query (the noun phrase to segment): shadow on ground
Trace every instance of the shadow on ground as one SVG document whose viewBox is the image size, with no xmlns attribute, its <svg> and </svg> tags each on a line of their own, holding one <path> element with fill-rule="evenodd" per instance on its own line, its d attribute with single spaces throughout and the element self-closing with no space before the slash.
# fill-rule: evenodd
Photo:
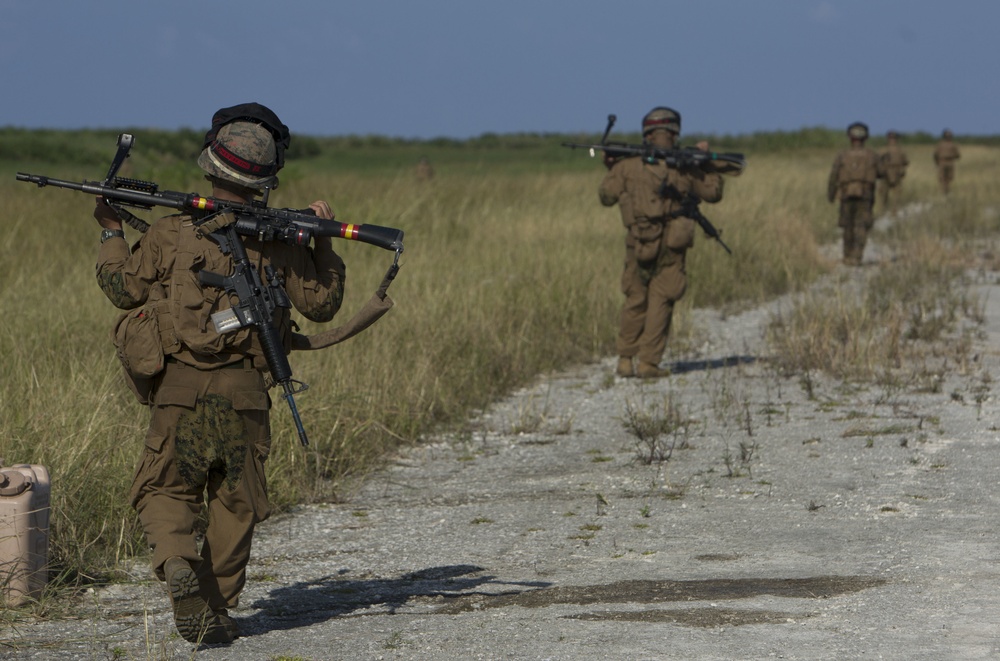
<svg viewBox="0 0 1000 661">
<path fill-rule="evenodd" d="M 284 630 L 304 627 L 333 618 L 351 615 L 364 615 L 366 610 L 379 606 L 375 614 L 384 614 L 386 609 L 391 613 L 412 601 L 442 598 L 456 595 L 469 596 L 478 594 L 477 590 L 490 589 L 488 596 L 501 596 L 512 592 L 493 592 L 493 586 L 515 586 L 513 594 L 519 594 L 522 589 L 535 590 L 550 587 L 550 582 L 501 582 L 491 575 L 482 575 L 483 568 L 473 565 L 454 565 L 429 568 L 412 572 L 396 579 L 350 580 L 340 576 L 328 576 L 313 581 L 301 582 L 274 590 L 266 597 L 255 601 L 251 606 L 260 612 L 237 621 L 243 635 L 257 635 L 276 630 Z"/>
<path fill-rule="evenodd" d="M 678 361 L 668 366 L 672 374 L 680 374 L 698 371 L 705 371 L 755 363 L 759 359 L 755 356 L 730 356 L 722 358 L 690 361 Z"/>
<path fill-rule="evenodd" d="M 537 608 L 560 604 L 588 605 L 599 604 L 655 604 L 660 603 L 749 599 L 766 595 L 800 599 L 824 599 L 841 594 L 861 591 L 882 585 L 886 582 L 882 579 L 860 576 L 822 576 L 806 578 L 746 578 L 673 581 L 631 580 L 599 585 L 553 587 L 503 594 L 444 595 L 449 603 L 435 611 L 441 615 L 515 606 Z M 809 617 L 809 613 L 795 613 L 758 609 L 728 609 L 713 607 L 700 608 L 598 611 L 564 616 L 572 619 L 644 622 L 671 622 L 691 626 L 708 627 L 781 622 Z"/>
<path fill-rule="evenodd" d="M 665 604 L 750 599 L 766 595 L 796 599 L 822 599 L 881 586 L 886 580 L 863 576 L 823 576 L 804 578 L 740 578 L 681 581 L 659 580 L 631 580 L 599 585 L 557 586 L 544 582 L 506 582 L 482 573 L 484 569 L 474 565 L 456 565 L 430 568 L 410 573 L 396 579 L 353 580 L 332 576 L 280 588 L 251 605 L 260 612 L 238 622 L 245 635 L 258 635 L 272 631 L 304 627 L 336 617 L 391 613 L 414 601 L 428 600 L 442 604 L 432 611 L 444 615 L 509 607 L 538 608 L 559 605 Z M 796 613 L 755 608 L 737 609 L 711 607 L 595 611 L 563 616 L 567 618 L 596 621 L 670 622 L 691 626 L 708 627 L 783 622 L 812 616 L 808 612 Z M 374 613 L 364 612 L 378 606 Z"/>
</svg>

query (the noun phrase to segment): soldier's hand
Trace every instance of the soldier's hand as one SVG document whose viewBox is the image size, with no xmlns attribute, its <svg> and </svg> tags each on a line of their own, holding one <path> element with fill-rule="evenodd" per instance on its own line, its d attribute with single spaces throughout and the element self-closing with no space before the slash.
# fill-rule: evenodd
<svg viewBox="0 0 1000 661">
<path fill-rule="evenodd" d="M 105 229 L 116 230 L 123 230 L 122 223 L 115 209 L 106 203 L 103 197 L 99 196 L 96 199 L 95 209 L 93 215 L 101 227 Z"/>
<path fill-rule="evenodd" d="M 325 201 L 315 201 L 309 205 L 309 208 L 313 210 L 317 217 L 326 220 L 334 220 L 334 214 L 329 204 Z"/>
<path fill-rule="evenodd" d="M 607 151 L 603 151 L 603 162 L 606 168 L 610 170 L 613 166 L 619 160 L 617 156 L 611 156 Z"/>
<path fill-rule="evenodd" d="M 706 141 L 700 141 L 695 144 L 696 148 L 702 151 L 709 151 L 709 143 Z"/>
</svg>

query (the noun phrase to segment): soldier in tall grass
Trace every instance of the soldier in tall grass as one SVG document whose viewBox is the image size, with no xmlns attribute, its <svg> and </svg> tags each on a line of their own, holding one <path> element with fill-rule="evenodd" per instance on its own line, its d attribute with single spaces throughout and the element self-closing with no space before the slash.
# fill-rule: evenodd
<svg viewBox="0 0 1000 661">
<path fill-rule="evenodd" d="M 689 195 L 712 204 L 722 199 L 723 177 L 718 173 L 695 169 L 680 170 L 661 161 L 643 156 L 632 156 L 618 160 L 605 159 L 609 170 L 599 189 L 600 202 L 606 206 L 619 205 L 622 221 L 627 231 L 625 261 L 621 284 L 626 299 L 622 309 L 617 345 L 619 357 L 616 373 L 622 377 L 656 378 L 670 375 L 660 364 L 665 350 L 675 303 L 684 295 L 687 285 L 686 252 L 693 245 L 695 221 L 683 215 L 682 201 Z M 655 147 L 666 149 L 674 148 L 680 132 L 681 118 L 679 113 L 667 107 L 657 107 L 647 113 L 642 122 L 643 141 Z M 698 149 L 708 150 L 707 142 L 698 143 Z"/>
</svg>

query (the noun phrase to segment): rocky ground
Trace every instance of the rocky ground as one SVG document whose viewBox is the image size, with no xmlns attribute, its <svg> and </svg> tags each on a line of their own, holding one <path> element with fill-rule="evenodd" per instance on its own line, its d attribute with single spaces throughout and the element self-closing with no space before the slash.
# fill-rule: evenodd
<svg viewBox="0 0 1000 661">
<path fill-rule="evenodd" d="M 546 376 L 469 422 L 468 430 L 405 451 L 348 503 L 304 508 L 265 523 L 256 539 L 248 589 L 235 616 L 244 634 L 230 646 L 197 648 L 175 637 L 164 592 L 137 566 L 135 583 L 101 588 L 79 604 L 75 619 L 23 621 L 1 635 L 0 657 L 12 659 L 635 659 L 968 659 L 1000 657 L 1000 631 L 997 403 L 990 374 L 1000 373 L 1000 291 L 995 283 L 979 278 L 987 318 L 976 341 L 973 369 L 949 372 L 935 393 L 881 386 L 857 387 L 816 376 L 807 389 L 799 378 L 782 378 L 771 367 L 762 331 L 787 300 L 725 318 L 713 310 L 694 313 L 705 344 L 671 360 L 672 378 L 647 382 L 612 377 L 614 358 Z M 674 432 L 641 441 L 634 426 L 643 420 L 679 422 Z M 836 274 L 858 277 L 887 257 L 872 246 L 865 266 Z M 651 454 L 670 455 L 668 460 L 645 462 Z"/>
</svg>

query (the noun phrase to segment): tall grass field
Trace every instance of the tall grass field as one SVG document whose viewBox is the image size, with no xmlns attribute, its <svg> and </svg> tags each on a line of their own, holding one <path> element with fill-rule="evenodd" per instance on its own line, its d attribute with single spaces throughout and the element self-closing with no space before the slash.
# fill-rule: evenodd
<svg viewBox="0 0 1000 661">
<path fill-rule="evenodd" d="M 582 136 L 522 136 L 416 142 L 374 138 L 304 139 L 291 153 L 271 206 L 301 207 L 316 199 L 328 199 L 340 221 L 398 227 L 406 232 L 400 271 L 389 292 L 396 306 L 372 328 L 343 344 L 322 351 L 291 354 L 294 377 L 310 385 L 296 400 L 312 445 L 300 447 L 287 409 L 276 396 L 272 419 L 273 451 L 267 467 L 271 496 L 277 507 L 342 498 L 392 451 L 438 430 L 458 427 L 472 413 L 542 373 L 612 355 L 619 311 L 624 232 L 617 208 L 601 207 L 596 192 L 605 171 L 599 160 L 558 145 Z M 93 199 L 76 192 L 15 182 L 17 170 L 75 180 L 101 180 L 115 150 L 114 133 L 0 130 L 0 449 L 4 464 L 44 464 L 52 473 L 52 565 L 61 585 L 112 578 L 123 562 L 145 553 L 142 535 L 126 497 L 149 413 L 126 389 L 109 335 L 117 311 L 98 288 L 94 274 L 100 229 L 92 217 Z M 839 131 L 711 138 L 713 149 L 745 152 L 749 165 L 741 176 L 727 178 L 724 200 L 701 208 L 733 250 L 732 256 L 700 234 L 689 256 L 689 291 L 680 308 L 671 350 L 677 352 L 698 338 L 689 318 L 692 307 L 717 307 L 736 311 L 786 293 L 806 291 L 813 282 L 842 268 L 824 247 L 839 240 L 836 208 L 825 200 L 827 173 L 843 136 Z M 912 164 L 905 183 L 905 203 L 925 204 L 919 222 L 900 221 L 883 240 L 901 248 L 904 276 L 873 283 L 863 314 L 895 299 L 889 288 L 920 282 L 911 274 L 931 272 L 933 281 L 950 283 L 996 237 L 1000 159 L 992 144 L 965 142 L 953 194 L 947 201 L 937 191 L 928 139 L 906 145 Z M 200 136 L 193 132 L 136 131 L 136 146 L 125 176 L 155 180 L 164 190 L 209 191 L 194 163 Z M 845 376 L 866 374 L 842 355 L 828 355 L 795 339 L 838 323 L 817 311 L 830 312 L 834 299 L 812 299 L 780 321 L 779 341 L 791 372 L 833 364 Z M 393 254 L 367 244 L 334 242 L 347 264 L 347 295 L 340 316 L 345 320 L 376 290 Z M 431 181 L 417 181 L 414 167 L 420 156 L 429 156 L 437 174 Z M 299 320 L 306 333 L 320 328 Z M 127 227 L 129 242 L 140 237 Z M 908 324 L 905 307 L 898 324 Z"/>
</svg>

